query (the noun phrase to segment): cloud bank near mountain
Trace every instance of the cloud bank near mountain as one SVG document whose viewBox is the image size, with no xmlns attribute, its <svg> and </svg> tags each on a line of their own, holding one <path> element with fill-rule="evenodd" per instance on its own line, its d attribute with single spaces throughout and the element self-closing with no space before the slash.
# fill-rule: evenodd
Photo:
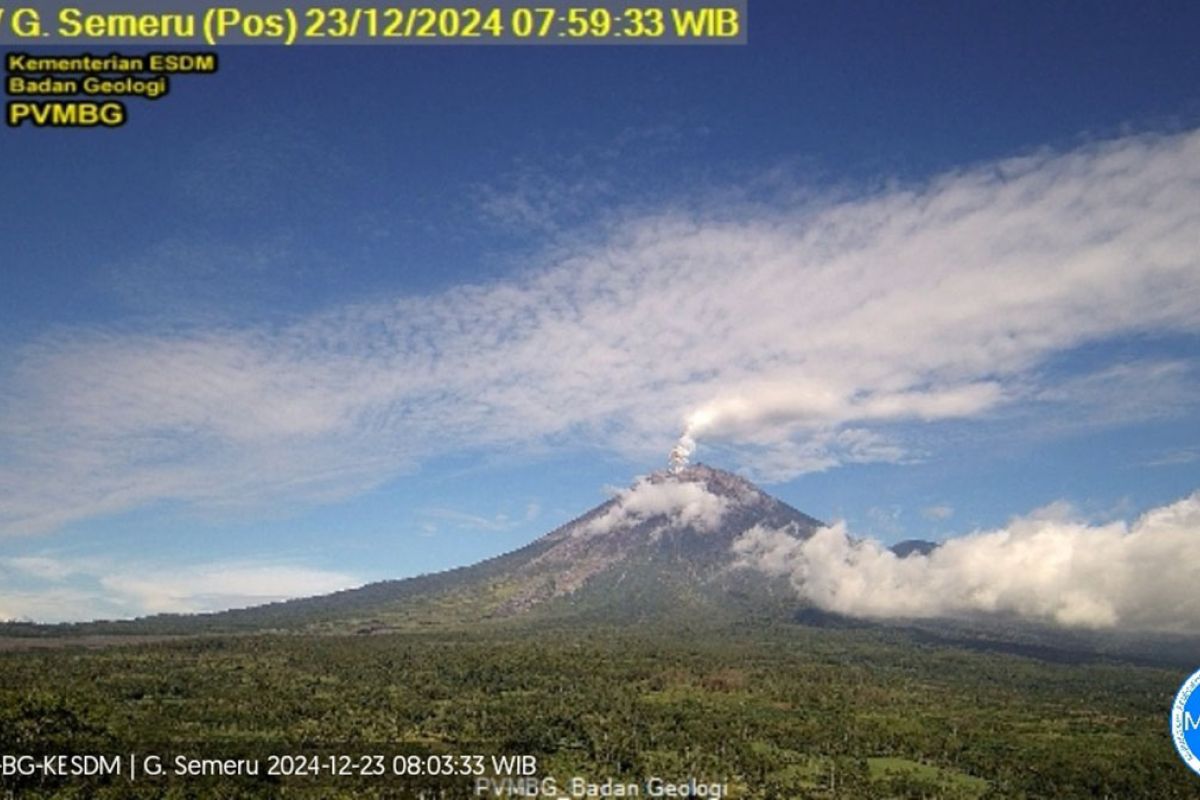
<svg viewBox="0 0 1200 800">
<path fill-rule="evenodd" d="M 980 531 L 950 539 L 929 554 L 899 558 L 876 540 L 853 538 L 843 523 L 823 528 L 804 541 L 785 532 L 756 526 L 733 544 L 740 563 L 775 576 L 786 576 L 801 597 L 823 609 L 845 615 L 878 619 L 960 617 L 982 614 L 1004 614 L 1061 626 L 1194 633 L 1200 625 L 1200 596 L 1194 591 L 1200 570 L 1200 498 L 1200 491 L 1172 504 L 1153 509 L 1131 523 L 1120 521 L 1095 525 L 1072 518 L 1069 507 L 1058 504 L 1010 522 L 1004 529 Z"/>
<path fill-rule="evenodd" d="M 631 487 L 619 493 L 606 513 L 592 520 L 586 528 L 588 534 L 604 534 L 619 526 L 633 525 L 652 517 L 665 516 L 672 526 L 690 526 L 700 531 L 712 531 L 718 527 L 729 508 L 729 500 L 708 490 L 703 484 L 696 482 L 642 478 Z"/>
<path fill-rule="evenodd" d="M 283 324 L 60 328 L 7 354 L 0 371 L 0 532 L 29 534 L 162 501 L 237 512 L 338 500 L 368 490 L 430 459 L 448 454 L 601 449 L 640 459 L 662 457 L 687 422 L 700 443 L 725 442 L 734 467 L 752 465 L 758 477 L 781 478 L 843 464 L 911 459 L 906 426 L 976 418 L 1023 404 L 1051 403 L 1090 415 L 1151 414 L 1197 396 L 1194 364 L 1127 364 L 1129 381 L 1163 367 L 1173 381 L 1126 405 L 1094 404 L 1087 393 L 1121 391 L 1109 380 L 1046 378 L 1047 361 L 1082 345 L 1149 333 L 1200 333 L 1200 132 L 1126 137 L 1062 153 L 1044 152 L 942 175 L 921 185 L 894 185 L 857 197 L 770 207 L 743 203 L 724 209 L 667 207 L 558 244 L 516 276 L 433 293 L 345 305 Z"/>
</svg>

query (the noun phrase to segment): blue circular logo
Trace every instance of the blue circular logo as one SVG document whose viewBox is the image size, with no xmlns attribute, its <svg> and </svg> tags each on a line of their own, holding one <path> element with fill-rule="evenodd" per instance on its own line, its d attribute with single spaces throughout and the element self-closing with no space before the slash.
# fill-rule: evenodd
<svg viewBox="0 0 1200 800">
<path fill-rule="evenodd" d="M 1176 695 L 1171 714 L 1171 734 L 1176 748 L 1180 756 L 1191 769 L 1200 775 L 1200 690 L 1200 669 L 1187 679 Z"/>
</svg>

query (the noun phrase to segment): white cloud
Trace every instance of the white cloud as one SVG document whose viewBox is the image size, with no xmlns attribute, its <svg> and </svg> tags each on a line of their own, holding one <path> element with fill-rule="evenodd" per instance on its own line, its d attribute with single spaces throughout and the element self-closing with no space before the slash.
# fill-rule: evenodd
<svg viewBox="0 0 1200 800">
<path fill-rule="evenodd" d="M 27 620 L 51 622 L 130 618 L 160 613 L 197 613 L 252 606 L 292 598 L 324 594 L 360 585 L 363 581 L 344 573 L 296 565 L 255 562 L 216 562 L 180 567 L 176 565 L 115 563 L 104 560 L 77 560 L 39 556 L 6 559 L 2 565 L 10 571 L 42 581 L 43 585 L 18 589 L 0 589 L 0 620 Z"/>
<path fill-rule="evenodd" d="M 9 558 L 0 560 L 0 565 L 21 573 L 31 575 L 44 580 L 53 581 L 62 580 L 74 573 L 75 568 L 69 564 L 59 559 L 43 556 L 23 556 Z"/>
<path fill-rule="evenodd" d="M 167 499 L 210 508 L 237 509 L 328 501 L 356 494 L 444 452 L 598 447 L 639 458 L 664 456 L 684 421 L 702 411 L 705 441 L 723 439 L 736 466 L 756 465 L 755 474 L 775 478 L 861 461 L 901 461 L 916 457 L 897 426 L 990 414 L 1007 404 L 1050 402 L 1068 408 L 1091 401 L 1047 390 L 1046 359 L 1087 343 L 1155 330 L 1195 334 L 1200 327 L 1200 133 L 1130 137 L 1061 154 L 1044 153 L 948 174 L 921 186 L 894 188 L 857 199 L 766 210 L 745 205 L 717 212 L 665 210 L 605 226 L 603 235 L 561 241 L 519 277 L 433 294 L 342 307 L 282 324 L 158 329 L 65 328 L 29 344 L 9 359 L 0 406 L 0 531 L 33 533 Z M 1142 410 L 1193 401 L 1153 393 L 1137 400 Z"/>
<path fill-rule="evenodd" d="M 51 623 L 116 618 L 123 613 L 121 609 L 114 610 L 107 600 L 90 591 L 59 587 L 52 587 L 33 591 L 0 590 L 0 621 L 15 621 Z"/>
<path fill-rule="evenodd" d="M 889 507 L 871 506 L 866 511 L 866 517 L 874 534 L 891 537 L 898 535 L 904 530 L 901 520 L 903 513 L 902 507 L 893 505 Z"/>
<path fill-rule="evenodd" d="M 1067 626 L 1193 632 L 1200 626 L 1200 597 L 1193 591 L 1200 574 L 1200 491 L 1175 503 L 1151 510 L 1133 523 L 1088 524 L 1072 518 L 1070 508 L 1060 503 L 1014 521 L 1002 529 L 976 532 L 948 540 L 929 554 L 899 558 L 877 541 L 852 539 L 843 523 L 820 529 L 805 541 L 782 531 L 755 527 L 733 544 L 741 563 L 774 575 L 788 576 L 799 595 L 824 609 L 847 615 L 880 618 L 929 618 L 1001 613 Z"/>
<path fill-rule="evenodd" d="M 182 570 L 120 572 L 105 576 L 100 581 L 104 588 L 143 613 L 191 613 L 251 606 L 290 598 L 326 594 L 360 584 L 347 574 L 297 566 L 229 563 L 198 565 Z"/>
<path fill-rule="evenodd" d="M 690 481 L 662 480 L 643 478 L 616 496 L 616 503 L 604 514 L 592 520 L 584 530 L 589 534 L 602 534 L 622 525 L 635 525 L 655 516 L 666 516 L 672 526 L 690 526 L 700 531 L 716 530 L 728 508 L 729 503 L 725 498 L 711 492 L 701 483 Z"/>
<path fill-rule="evenodd" d="M 420 514 L 426 517 L 445 521 L 452 524 L 457 528 L 498 532 L 510 531 L 522 525 L 535 521 L 540 515 L 541 509 L 537 502 L 527 504 L 523 517 L 513 518 L 502 512 L 489 517 L 451 509 L 439 508 L 430 508 L 422 510 Z M 436 532 L 436 526 L 430 526 L 425 530 L 429 533 Z"/>
<path fill-rule="evenodd" d="M 1200 460 L 1200 448 L 1184 448 L 1163 452 L 1137 466 L 1151 467 L 1172 466 L 1195 463 Z"/>
<path fill-rule="evenodd" d="M 953 507 L 947 504 L 936 504 L 922 509 L 921 514 L 927 519 L 938 521 L 943 521 L 949 519 L 954 515 L 954 511 Z"/>
</svg>

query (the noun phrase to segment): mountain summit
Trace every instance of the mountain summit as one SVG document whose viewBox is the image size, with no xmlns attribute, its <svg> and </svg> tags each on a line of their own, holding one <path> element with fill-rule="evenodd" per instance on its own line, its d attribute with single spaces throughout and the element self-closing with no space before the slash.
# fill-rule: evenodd
<svg viewBox="0 0 1200 800">
<path fill-rule="evenodd" d="M 623 616 L 724 603 L 730 593 L 748 597 L 746 576 L 739 575 L 732 543 L 743 533 L 757 525 L 790 530 L 803 537 L 822 524 L 764 492 L 742 477 L 700 464 L 653 473 L 586 514 L 543 537 L 530 546 L 538 551 L 514 571 L 523 585 L 497 610 L 501 613 L 520 613 L 553 603 L 565 610 L 621 611 Z M 762 575 L 754 575 L 753 582 L 764 583 Z"/>
</svg>

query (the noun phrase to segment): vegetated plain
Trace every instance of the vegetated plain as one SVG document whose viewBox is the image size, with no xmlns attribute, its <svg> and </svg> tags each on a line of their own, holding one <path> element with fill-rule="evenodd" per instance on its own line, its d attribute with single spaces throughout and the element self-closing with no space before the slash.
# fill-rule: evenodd
<svg viewBox="0 0 1200 800">
<path fill-rule="evenodd" d="M 650 476 L 631 492 L 706 492 L 724 509 L 718 521 L 703 525 L 671 513 L 633 514 L 614 498 L 518 550 L 459 569 L 236 611 L 59 626 L 0 624 L 0 755 L 151 755 L 163 759 L 165 776 L 82 777 L 0 774 L 0 788 L 20 797 L 588 797 L 632 786 L 648 797 L 648 779 L 722 787 L 735 798 L 1200 798 L 1200 780 L 1177 758 L 1168 734 L 1168 714 L 1177 687 L 1200 659 L 1200 638 L 1064 630 L 1015 619 L 865 623 L 802 607 L 787 579 L 738 566 L 734 543 L 757 524 L 803 539 L 821 524 L 732 473 L 696 464 Z M 177 759 L 244 759 L 258 775 L 170 776 Z M 536 756 L 536 795 L 527 784 L 476 784 L 476 778 L 529 777 L 491 763 L 491 757 Z M 283 774 L 270 774 L 270 756 L 293 756 Z"/>
<path fill-rule="evenodd" d="M 301 632 L 195 636 L 94 649 L 72 646 L 0 652 L 0 752 L 8 754 L 160 754 L 169 766 L 176 755 L 232 759 L 280 754 L 536 755 L 539 777 L 556 777 L 560 796 L 569 796 L 570 778 L 640 784 L 648 777 L 726 784 L 731 798 L 977 798 L 1042 797 L 1179 798 L 1200 796 L 1200 780 L 1178 760 L 1168 736 L 1168 709 L 1186 668 L 1130 664 L 1090 655 L 1054 661 L 940 643 L 901 629 L 816 627 L 795 623 L 748 625 L 658 622 L 640 626 L 570 625 L 543 620 L 537 624 L 482 626 L 472 630 L 362 634 Z M 0 788 L 21 797 L 422 797 L 477 797 L 474 779 L 400 776 L 269 776 L 163 778 L 4 776 Z"/>
</svg>

